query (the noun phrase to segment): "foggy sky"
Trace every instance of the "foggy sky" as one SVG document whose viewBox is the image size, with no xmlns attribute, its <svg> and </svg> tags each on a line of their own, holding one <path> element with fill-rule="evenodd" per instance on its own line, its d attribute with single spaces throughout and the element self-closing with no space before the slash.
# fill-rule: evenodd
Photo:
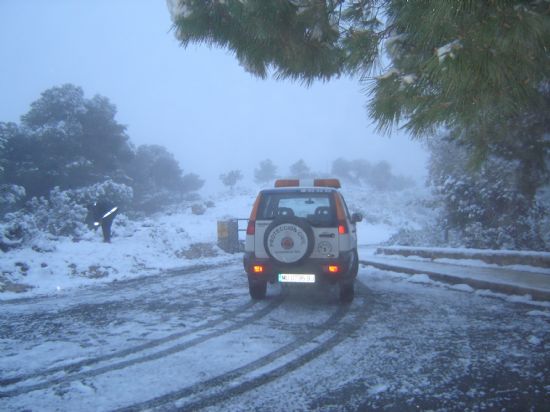
<svg viewBox="0 0 550 412">
<path fill-rule="evenodd" d="M 237 168 L 250 177 L 261 160 L 271 158 L 284 174 L 288 166 L 301 158 L 314 170 L 326 173 L 337 156 L 349 159 L 363 158 L 373 161 L 388 160 L 395 172 L 421 179 L 425 174 L 426 152 L 400 132 L 389 137 L 377 135 L 365 109 L 366 98 L 357 79 L 343 78 L 306 87 L 297 82 L 258 79 L 248 74 L 228 51 L 200 46 L 180 47 L 171 30 L 171 22 L 165 0 L 1 0 L 0 5 L 0 121 L 18 121 L 45 89 L 71 82 L 83 88 L 87 99 L 99 94 L 108 98 L 118 108 L 117 121 L 125 126 L 133 144 L 161 144 L 174 154 L 186 173 L 193 172 L 209 179 L 217 179 L 218 174 Z"/>
</svg>

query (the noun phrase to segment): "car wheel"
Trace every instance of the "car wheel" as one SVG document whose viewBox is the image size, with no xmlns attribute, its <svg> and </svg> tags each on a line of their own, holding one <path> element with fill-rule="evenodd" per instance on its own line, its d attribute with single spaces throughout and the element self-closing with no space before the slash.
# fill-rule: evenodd
<svg viewBox="0 0 550 412">
<path fill-rule="evenodd" d="M 340 285 L 340 292 L 339 296 L 340 302 L 344 304 L 348 304 L 352 302 L 354 298 L 354 285 L 353 283 L 349 284 L 345 284 L 343 283 L 341 284 Z"/>
<path fill-rule="evenodd" d="M 306 220 L 295 217 L 285 217 L 283 218 L 275 219 L 266 229 L 264 237 L 264 247 L 268 255 L 273 259 L 282 264 L 296 264 L 307 258 L 312 253 L 314 242 L 313 230 Z"/>
<path fill-rule="evenodd" d="M 267 286 L 267 282 L 265 281 L 250 281 L 249 279 L 249 290 L 251 298 L 255 300 L 260 300 L 265 298 L 266 294 Z"/>
</svg>

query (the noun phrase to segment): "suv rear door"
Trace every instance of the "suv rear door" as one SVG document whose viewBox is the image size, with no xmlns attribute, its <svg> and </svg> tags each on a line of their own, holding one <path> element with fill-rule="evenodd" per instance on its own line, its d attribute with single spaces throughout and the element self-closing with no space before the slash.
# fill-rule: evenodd
<svg viewBox="0 0 550 412">
<path fill-rule="evenodd" d="M 311 226 L 314 237 L 314 245 L 310 258 L 333 258 L 338 256 L 339 245 L 338 226 L 336 218 L 336 208 L 333 195 L 334 191 L 326 189 L 308 188 L 309 189 L 268 191 L 262 193 L 255 224 L 254 249 L 257 258 L 268 258 L 264 245 L 264 238 L 266 229 L 273 220 L 278 218 L 293 217 L 301 218 Z"/>
</svg>

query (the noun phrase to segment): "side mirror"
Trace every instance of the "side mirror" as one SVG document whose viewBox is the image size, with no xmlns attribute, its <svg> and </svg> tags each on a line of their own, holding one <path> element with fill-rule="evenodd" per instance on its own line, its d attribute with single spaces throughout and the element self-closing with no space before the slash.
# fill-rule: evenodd
<svg viewBox="0 0 550 412">
<path fill-rule="evenodd" d="M 351 222 L 354 224 L 362 221 L 363 219 L 363 215 L 360 213 L 353 213 L 351 217 Z"/>
</svg>

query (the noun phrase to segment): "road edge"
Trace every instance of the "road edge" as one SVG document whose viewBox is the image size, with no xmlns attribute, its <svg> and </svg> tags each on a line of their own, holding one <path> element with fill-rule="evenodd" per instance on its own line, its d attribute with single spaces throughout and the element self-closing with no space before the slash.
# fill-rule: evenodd
<svg viewBox="0 0 550 412">
<path fill-rule="evenodd" d="M 360 264 L 377 268 L 383 270 L 391 271 L 413 275 L 416 274 L 424 274 L 430 277 L 430 279 L 454 285 L 459 284 L 465 284 L 476 289 L 487 289 L 494 292 L 503 293 L 511 295 L 529 295 L 535 300 L 541 300 L 546 301 L 550 300 L 550 292 L 548 292 L 537 289 L 507 284 L 496 281 L 492 282 L 464 277 L 460 277 L 433 271 L 422 269 L 416 269 L 392 264 L 370 261 L 367 259 L 359 259 Z"/>
</svg>

